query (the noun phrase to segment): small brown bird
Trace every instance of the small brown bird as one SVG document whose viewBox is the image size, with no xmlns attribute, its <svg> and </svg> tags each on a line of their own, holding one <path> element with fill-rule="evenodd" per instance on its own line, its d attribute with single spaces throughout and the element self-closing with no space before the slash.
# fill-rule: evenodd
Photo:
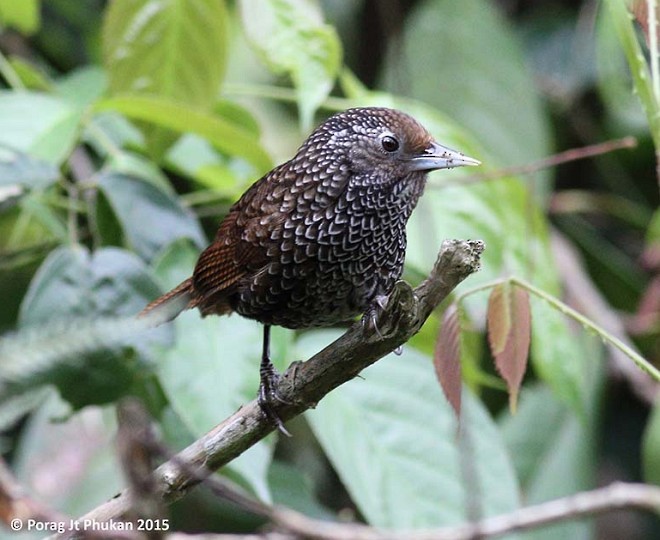
<svg viewBox="0 0 660 540">
<path fill-rule="evenodd" d="M 364 314 L 364 320 L 375 324 L 377 313 L 402 273 L 406 246 L 406 224 L 423 191 L 428 171 L 468 165 L 480 165 L 479 161 L 438 144 L 423 126 L 407 114 L 396 110 L 372 107 L 350 109 L 332 116 L 311 134 L 291 160 L 275 168 L 251 186 L 233 206 L 222 222 L 213 242 L 200 256 L 192 277 L 147 306 L 142 313 L 162 322 L 173 318 L 183 310 L 197 307 L 203 315 L 236 313 L 264 324 L 264 331 L 259 402 L 262 409 L 281 431 L 286 432 L 272 408 L 278 376 L 269 357 L 269 334 L 272 324 L 292 329 L 328 326 Z"/>
</svg>

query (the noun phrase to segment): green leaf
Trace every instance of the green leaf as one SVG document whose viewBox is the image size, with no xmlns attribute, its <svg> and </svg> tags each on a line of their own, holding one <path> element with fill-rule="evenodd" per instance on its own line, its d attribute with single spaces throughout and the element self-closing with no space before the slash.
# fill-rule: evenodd
<svg viewBox="0 0 660 540">
<path fill-rule="evenodd" d="M 314 519 L 333 520 L 335 516 L 331 511 L 320 504 L 314 494 L 314 487 L 310 479 L 300 471 L 298 467 L 280 461 L 274 460 L 268 472 L 268 481 L 272 491 L 274 504 L 285 506 L 302 513 L 306 516 Z"/>
<path fill-rule="evenodd" d="M 154 184 L 136 177 L 110 171 L 102 174 L 98 181 L 99 188 L 108 201 L 122 228 L 127 244 L 134 250 L 147 260 L 151 260 L 158 252 L 178 238 L 187 237 L 201 247 L 207 244 L 204 235 L 197 221 L 192 214 L 182 207 L 177 198 L 171 194 L 162 190 Z"/>
<path fill-rule="evenodd" d="M 223 0 L 115 0 L 110 5 L 105 17 L 103 29 L 103 56 L 110 80 L 110 92 L 115 95 L 127 93 L 160 97 L 204 111 L 210 109 L 216 98 L 225 69 L 227 53 L 227 14 Z M 157 155 L 161 155 L 173 141 L 169 133 L 161 129 L 146 131 L 149 146 Z"/>
<path fill-rule="evenodd" d="M 329 94 L 332 89 L 340 67 L 342 54 L 340 40 L 335 30 L 331 26 L 324 24 L 321 10 L 316 1 L 302 0 L 241 0 L 240 5 L 243 25 L 249 41 L 273 72 L 290 74 L 296 88 L 298 100 L 298 106 L 303 130 L 308 131 L 312 125 L 314 112 Z"/>
<path fill-rule="evenodd" d="M 525 67 L 523 51 L 495 4 L 487 0 L 428 0 L 419 4 L 407 18 L 401 46 L 393 47 L 384 73 L 385 87 L 392 91 L 401 93 L 401 75 L 405 74 L 405 90 L 407 94 L 423 101 L 446 113 L 475 134 L 496 165 L 509 165 L 525 163 L 547 156 L 550 149 L 550 131 L 539 96 L 529 72 Z"/>
<path fill-rule="evenodd" d="M 643 440 L 642 455 L 643 468 L 645 481 L 658 485 L 660 485 L 660 400 L 657 400 L 653 408 L 646 427 Z"/>
<path fill-rule="evenodd" d="M 75 407 L 111 401 L 131 390 L 131 384 L 148 370 L 152 359 L 150 342 L 168 343 L 170 333 L 165 327 L 139 334 L 132 316 L 158 294 L 159 290 L 141 260 L 133 254 L 114 248 L 104 248 L 91 253 L 82 247 L 61 247 L 51 252 L 34 277 L 21 305 L 18 323 L 24 333 L 26 362 L 33 366 L 39 383 L 55 382 L 64 397 Z M 128 321 L 106 322 L 105 318 L 128 317 Z M 30 332 L 36 333 L 32 338 Z"/>
<path fill-rule="evenodd" d="M 34 33 L 39 29 L 40 23 L 40 0 L 0 0 L 0 25 L 9 26 L 14 28 L 25 34 L 29 35 Z"/>
<path fill-rule="evenodd" d="M 202 111 L 175 102 L 160 98 L 129 96 L 122 96 L 101 101 L 97 106 L 97 110 L 114 110 L 134 119 L 148 121 L 163 127 L 183 133 L 188 132 L 195 133 L 207 139 L 221 151 L 228 154 L 242 157 L 254 165 L 259 173 L 267 172 L 272 166 L 270 158 L 253 134 L 241 127 L 219 117 L 207 114 Z"/>
<path fill-rule="evenodd" d="M 402 356 L 390 355 L 363 371 L 360 379 L 351 380 L 325 397 L 315 410 L 306 413 L 306 417 L 320 443 L 349 492 L 370 525 L 385 528 L 421 528 L 456 524 L 468 519 L 468 507 L 477 508 L 481 515 L 487 516 L 514 510 L 519 504 L 517 480 L 495 425 L 482 405 L 468 392 L 464 392 L 461 425 L 462 437 L 457 438 L 457 426 L 452 408 L 445 400 L 435 379 L 431 360 L 409 348 L 405 348 Z M 305 334 L 297 343 L 297 357 L 308 358 L 340 334 L 336 331 L 316 331 Z M 464 478 L 461 471 L 470 471 Z"/>
<path fill-rule="evenodd" d="M 177 142 L 167 153 L 165 166 L 176 174 L 185 175 L 202 185 L 210 189 L 214 198 L 224 197 L 232 201 L 238 199 L 249 185 L 255 180 L 253 167 L 246 166 L 244 160 L 224 156 L 215 150 L 205 139 L 193 134 L 189 134 L 180 138 Z"/>
<path fill-rule="evenodd" d="M 152 184 L 155 187 L 164 192 L 169 196 L 176 197 L 176 193 L 167 177 L 159 167 L 153 162 L 140 155 L 129 152 L 121 151 L 111 156 L 107 167 L 112 171 L 127 176 L 137 178 Z"/>
<path fill-rule="evenodd" d="M 80 68 L 57 80 L 55 87 L 56 94 L 79 109 L 84 109 L 92 104 L 96 101 L 106 92 L 108 83 L 106 74 L 103 69 L 97 66 L 87 66 L 89 67 Z"/>
<path fill-rule="evenodd" d="M 254 399 L 257 394 L 261 348 L 262 328 L 258 323 L 236 316 L 219 318 L 211 317 L 202 319 L 198 310 L 183 312 L 174 322 L 177 337 L 175 345 L 163 352 L 159 368 L 158 377 L 173 408 L 194 435 L 199 436 L 230 415 L 242 405 Z M 270 500 L 267 477 L 274 441 L 273 437 L 258 443 L 227 466 L 242 477 L 261 499 Z M 156 272 L 166 287 L 172 288 L 191 274 L 199 253 L 189 245 L 178 242 L 165 252 L 156 264 Z M 273 333 L 273 359 L 287 360 L 290 339 L 289 334 L 282 331 Z"/>
<path fill-rule="evenodd" d="M 598 78 L 596 82 L 599 95 L 605 106 L 605 112 L 610 119 L 608 127 L 613 125 L 618 129 L 610 135 L 628 135 L 632 134 L 642 137 L 648 136 L 648 125 L 644 111 L 638 98 L 631 90 L 632 82 L 629 74 L 628 65 L 617 35 L 612 18 L 607 9 L 599 9 L 596 21 L 596 63 Z M 618 191 L 626 193 L 628 189 Z M 633 185 L 635 180 L 628 180 Z M 623 179 L 617 178 L 618 183 Z"/>
<path fill-rule="evenodd" d="M 52 184 L 58 180 L 59 176 L 59 170 L 53 165 L 45 161 L 33 158 L 26 153 L 14 150 L 0 143 L 0 186 L 19 185 L 31 189 L 42 189 Z"/>
<path fill-rule="evenodd" d="M 576 333 L 565 316 L 542 300 L 534 297 L 531 300 L 532 326 L 531 356 L 535 372 L 550 386 L 554 392 L 564 403 L 568 404 L 577 415 L 582 416 L 584 412 L 585 402 L 584 398 L 585 386 L 587 382 L 586 374 L 589 370 L 590 358 L 584 350 L 581 340 L 576 339 Z"/>
<path fill-rule="evenodd" d="M 52 164 L 59 165 L 68 157 L 76 142 L 82 113 L 63 100 L 50 96 L 33 92 L 0 91 L 0 143 L 42 159 Z"/>
<path fill-rule="evenodd" d="M 52 252 L 35 275 L 21 307 L 20 322 L 22 326 L 43 324 L 55 318 L 62 318 L 100 316 L 126 316 L 135 314 L 153 297 L 159 293 L 158 287 L 139 258 L 124 250 L 113 248 L 103 248 L 91 253 L 85 248 L 78 246 L 73 247 L 63 246 Z"/>
</svg>

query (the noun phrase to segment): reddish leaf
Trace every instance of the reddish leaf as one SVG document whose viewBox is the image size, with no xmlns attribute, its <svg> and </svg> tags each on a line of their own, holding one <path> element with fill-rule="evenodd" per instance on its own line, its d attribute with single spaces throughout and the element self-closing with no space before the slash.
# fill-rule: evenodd
<svg viewBox="0 0 660 540">
<path fill-rule="evenodd" d="M 434 365 L 437 377 L 445 395 L 458 417 L 461 409 L 461 376 L 460 353 L 460 326 L 458 310 L 456 304 L 452 304 L 446 309 L 436 344 L 434 354 Z"/>
<path fill-rule="evenodd" d="M 511 285 L 507 282 L 502 284 L 497 285 L 493 288 L 489 298 L 487 314 L 488 339 L 491 350 L 495 357 L 504 350 L 511 331 L 512 320 L 511 309 Z"/>
<path fill-rule="evenodd" d="M 509 400 L 512 413 L 516 410 L 519 389 L 527 367 L 531 332 L 531 317 L 529 296 L 526 290 L 519 287 L 509 287 L 501 295 L 501 299 L 497 299 L 497 303 L 506 303 L 506 309 L 498 307 L 498 311 L 505 311 L 510 319 L 508 333 L 505 338 L 505 345 L 500 351 L 496 351 L 493 346 L 493 340 L 490 339 L 492 352 L 495 358 L 496 366 L 500 374 L 507 384 L 510 399 Z M 495 316 L 496 310 L 491 311 L 491 302 L 489 302 L 489 338 L 491 331 L 491 315 Z"/>
</svg>

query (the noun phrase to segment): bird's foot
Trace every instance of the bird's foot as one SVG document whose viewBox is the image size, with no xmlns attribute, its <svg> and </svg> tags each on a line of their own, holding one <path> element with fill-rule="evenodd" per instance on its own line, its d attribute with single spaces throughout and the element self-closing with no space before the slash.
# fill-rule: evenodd
<svg viewBox="0 0 660 540">
<path fill-rule="evenodd" d="M 388 300 L 388 296 L 384 295 L 377 295 L 367 309 L 362 319 L 362 325 L 367 327 L 365 328 L 374 333 L 382 340 L 384 337 L 379 328 L 378 322 L 387 305 Z"/>
<path fill-rule="evenodd" d="M 410 324 L 417 312 L 417 299 L 413 290 L 405 281 L 398 281 L 389 295 L 377 295 L 368 307 L 363 316 L 362 321 L 362 326 L 382 340 L 396 334 L 401 324 Z M 395 353 L 400 354 L 400 349 L 396 349 Z"/>
<path fill-rule="evenodd" d="M 261 369 L 261 381 L 258 396 L 258 403 L 261 409 L 269 420 L 273 423 L 282 434 L 291 438 L 291 435 L 285 427 L 282 421 L 273 408 L 275 404 L 290 404 L 290 402 L 281 396 L 277 389 L 280 376 L 271 364 L 269 369 Z"/>
</svg>

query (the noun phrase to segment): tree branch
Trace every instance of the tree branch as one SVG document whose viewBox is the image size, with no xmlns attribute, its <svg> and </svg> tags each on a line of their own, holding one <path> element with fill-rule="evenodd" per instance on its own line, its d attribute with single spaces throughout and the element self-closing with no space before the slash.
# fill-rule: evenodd
<svg viewBox="0 0 660 540">
<path fill-rule="evenodd" d="M 571 149 L 540 159 L 531 163 L 503 168 L 488 172 L 462 176 L 454 181 L 450 180 L 446 181 L 441 184 L 432 184 L 432 188 L 441 189 L 450 185 L 456 184 L 461 186 L 513 176 L 522 176 L 532 174 L 540 170 L 557 166 L 566 163 L 586 159 L 622 149 L 631 149 L 637 147 L 637 141 L 632 135 L 623 138 Z"/>
<path fill-rule="evenodd" d="M 277 529 L 273 538 L 328 540 L 470 540 L 493 537 L 508 533 L 539 528 L 553 523 L 587 517 L 599 513 L 626 508 L 638 508 L 660 513 L 660 487 L 618 482 L 605 487 L 518 509 L 509 513 L 491 517 L 472 523 L 435 529 L 399 531 L 386 531 L 360 524 L 345 524 L 314 520 L 292 510 L 274 507 L 270 518 Z M 208 535 L 209 540 L 214 536 Z M 267 534 L 264 538 L 271 538 Z"/>
<path fill-rule="evenodd" d="M 485 245 L 480 241 L 447 240 L 443 244 L 430 276 L 414 290 L 405 282 L 399 281 L 389 298 L 384 310 L 378 317 L 377 325 L 381 335 L 378 335 L 360 322 L 356 322 L 338 339 L 304 363 L 293 363 L 280 380 L 278 390 L 283 399 L 289 402 L 277 404 L 275 411 L 282 420 L 286 421 L 312 407 L 333 389 L 356 376 L 365 368 L 403 344 L 418 331 L 436 306 L 445 299 L 460 282 L 479 269 L 479 261 Z M 165 502 L 177 500 L 201 480 L 204 475 L 223 466 L 270 433 L 274 428 L 254 400 L 244 406 L 209 432 L 155 470 L 156 483 Z M 130 488 L 79 519 L 102 521 L 122 518 L 130 509 L 131 501 Z M 198 474 L 190 474 L 188 467 L 180 468 L 181 461 L 198 470 Z"/>
</svg>

